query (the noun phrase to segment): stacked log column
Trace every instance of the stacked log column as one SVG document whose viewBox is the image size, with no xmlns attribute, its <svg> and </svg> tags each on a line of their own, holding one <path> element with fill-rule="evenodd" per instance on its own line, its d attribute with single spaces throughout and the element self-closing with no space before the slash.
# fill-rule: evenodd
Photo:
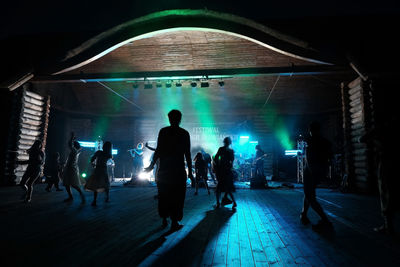
<svg viewBox="0 0 400 267">
<path fill-rule="evenodd" d="M 370 144 L 359 142 L 361 136 L 362 136 L 373 127 L 373 105 L 371 91 L 367 81 L 363 81 L 360 77 L 346 85 L 342 85 L 343 124 L 344 131 L 345 149 L 346 171 L 349 177 L 349 185 L 359 191 L 368 192 L 372 190 L 371 187 L 374 179 L 373 174 L 372 148 Z"/>
<path fill-rule="evenodd" d="M 50 105 L 50 99 L 24 89 L 20 89 L 14 96 L 13 111 L 9 129 L 7 160 L 5 174 L 8 184 L 12 183 L 17 184 L 19 183 L 26 169 L 27 165 L 17 165 L 16 160 L 27 160 L 28 158 L 27 150 L 31 147 L 35 140 L 39 139 L 43 141 L 43 150 L 45 149 Z"/>
</svg>

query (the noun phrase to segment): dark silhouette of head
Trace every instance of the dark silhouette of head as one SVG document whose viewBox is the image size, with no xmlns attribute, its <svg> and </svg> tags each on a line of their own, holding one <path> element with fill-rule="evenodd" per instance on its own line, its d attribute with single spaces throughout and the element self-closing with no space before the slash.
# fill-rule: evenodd
<svg viewBox="0 0 400 267">
<path fill-rule="evenodd" d="M 319 122 L 313 121 L 315 122 L 310 123 L 309 128 L 309 132 L 311 136 L 316 136 L 320 135 L 320 129 L 321 127 Z"/>
<path fill-rule="evenodd" d="M 224 146 L 228 146 L 232 144 L 232 141 L 230 137 L 225 137 L 223 141 L 224 145 Z"/>
<path fill-rule="evenodd" d="M 203 159 L 203 155 L 202 152 L 198 152 L 196 155 L 196 158 L 199 159 Z"/>
<path fill-rule="evenodd" d="M 256 145 L 255 148 L 257 150 L 261 150 L 261 146 L 260 145 Z"/>
<path fill-rule="evenodd" d="M 176 109 L 172 110 L 168 113 L 168 115 L 169 121 L 171 125 L 171 126 L 175 126 L 175 127 L 179 126 L 182 118 L 182 113 L 178 110 L 174 110 Z"/>
<path fill-rule="evenodd" d="M 74 141 L 73 144 L 73 145 L 75 148 L 76 149 L 80 149 L 81 147 L 80 143 L 78 141 Z"/>
<path fill-rule="evenodd" d="M 104 141 L 103 148 L 102 146 L 103 151 L 109 155 L 110 157 L 112 154 L 112 146 L 111 142 L 107 141 L 105 143 Z"/>
</svg>

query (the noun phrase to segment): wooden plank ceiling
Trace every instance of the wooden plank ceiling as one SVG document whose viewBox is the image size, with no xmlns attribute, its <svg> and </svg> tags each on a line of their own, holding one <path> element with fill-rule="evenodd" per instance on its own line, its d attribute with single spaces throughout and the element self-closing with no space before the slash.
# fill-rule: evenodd
<svg viewBox="0 0 400 267">
<path fill-rule="evenodd" d="M 196 31 L 180 31 L 161 34 L 129 43 L 113 51 L 99 59 L 91 63 L 65 74 L 115 73 L 128 72 L 215 69 L 223 69 L 269 67 L 306 66 L 317 64 L 284 55 L 244 39 L 220 33 Z M 206 100 L 209 107 L 214 107 L 213 112 L 224 114 L 228 110 L 243 113 L 253 114 L 258 112 L 268 98 L 268 104 L 276 107 L 277 112 L 297 114 L 321 112 L 340 108 L 339 86 L 340 82 L 347 78 L 339 75 L 309 76 L 273 76 L 237 77 L 224 80 L 225 84 L 224 89 L 219 88 L 218 80 L 210 80 L 210 87 L 201 89 L 198 83 L 197 95 L 194 95 L 189 81 L 182 82 L 183 86 L 179 97 L 183 99 L 182 107 L 186 113 L 201 112 L 195 108 Z M 143 113 L 127 101 L 123 100 L 98 83 L 55 83 L 50 84 L 38 83 L 37 87 L 47 91 L 53 96 L 53 104 L 61 108 L 85 113 L 132 116 Z M 160 114 L 165 106 L 166 99 L 173 102 L 178 95 L 174 86 L 167 91 L 164 81 L 162 89 L 157 89 L 154 84 L 153 89 L 145 90 L 142 82 L 137 89 L 132 88 L 132 83 L 124 82 L 108 82 L 104 84 L 139 106 L 148 114 Z M 77 101 L 65 101 L 67 92 L 73 93 Z"/>
</svg>

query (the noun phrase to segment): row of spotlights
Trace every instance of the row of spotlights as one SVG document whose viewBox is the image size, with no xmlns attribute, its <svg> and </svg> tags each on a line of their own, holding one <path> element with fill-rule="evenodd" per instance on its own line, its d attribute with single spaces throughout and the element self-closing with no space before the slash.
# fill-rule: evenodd
<svg viewBox="0 0 400 267">
<path fill-rule="evenodd" d="M 144 89 L 151 89 L 153 88 L 153 84 L 151 83 L 145 83 L 144 85 Z M 200 85 L 201 88 L 209 87 L 209 83 L 207 82 L 201 82 Z M 190 84 L 192 88 L 196 88 L 197 87 L 197 83 L 195 82 L 191 82 Z M 180 82 L 176 82 L 175 85 L 177 88 L 182 87 L 182 85 Z M 139 88 L 139 84 L 137 83 L 133 83 L 133 88 L 135 89 Z M 172 87 L 172 83 L 166 83 L 165 86 L 166 88 L 170 88 Z M 224 81 L 219 81 L 218 83 L 220 87 L 224 87 Z M 157 88 L 162 88 L 162 84 L 159 82 L 157 82 L 156 85 Z"/>
</svg>

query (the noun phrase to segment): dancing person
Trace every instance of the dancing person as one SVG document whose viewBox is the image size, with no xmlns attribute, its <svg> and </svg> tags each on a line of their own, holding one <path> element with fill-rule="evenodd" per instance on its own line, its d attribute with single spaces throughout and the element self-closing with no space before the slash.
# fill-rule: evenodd
<svg viewBox="0 0 400 267">
<path fill-rule="evenodd" d="M 216 183 L 215 176 L 212 170 L 212 160 L 211 155 L 206 152 L 202 149 L 201 150 L 202 155 L 203 153 L 203 158 L 206 163 L 207 170 L 206 174 L 206 178 L 208 174 L 209 173 L 212 180 L 213 180 L 214 184 Z"/>
<path fill-rule="evenodd" d="M 159 159 L 159 168 L 157 181 L 158 187 L 158 212 L 163 221 L 163 227 L 168 225 L 167 217 L 171 218 L 171 232 L 181 229 L 183 226 L 178 223 L 183 217 L 183 210 L 185 198 L 187 174 L 185 170 L 185 159 L 188 167 L 188 174 L 189 178 L 193 178 L 192 169 L 192 162 L 190 148 L 190 134 L 184 129 L 179 127 L 183 113 L 177 110 L 171 110 L 168 114 L 170 126 L 161 129 L 158 135 L 157 146 L 154 156 L 149 167 L 146 168 L 145 171 L 151 171 Z"/>
<path fill-rule="evenodd" d="M 138 176 L 138 174 L 142 171 L 143 167 L 143 143 L 138 143 L 136 148 L 128 150 L 133 160 L 133 165 L 131 177 L 131 181 Z"/>
<path fill-rule="evenodd" d="M 193 161 L 195 162 L 195 171 L 196 175 L 195 180 L 195 195 L 199 194 L 198 193 L 198 187 L 200 182 L 203 182 L 207 190 L 209 195 L 210 195 L 210 192 L 207 181 L 207 164 L 203 157 L 203 154 L 200 152 L 198 152 L 195 157 Z"/>
<path fill-rule="evenodd" d="M 63 201 L 68 202 L 73 201 L 73 196 L 71 191 L 71 187 L 75 189 L 80 195 L 82 204 L 85 203 L 85 197 L 80 187 L 81 184 L 79 174 L 79 169 L 78 164 L 79 156 L 82 150 L 82 149 L 73 132 L 71 132 L 71 137 L 68 143 L 70 150 L 63 172 L 63 184 L 65 187 L 68 194 L 68 198 Z"/>
<path fill-rule="evenodd" d="M 316 188 L 321 179 L 326 175 L 332 155 L 331 146 L 330 142 L 321 135 L 320 130 L 320 124 L 317 122 L 312 122 L 309 127 L 309 132 L 310 136 L 306 139 L 307 144 L 304 176 L 303 183 L 304 195 L 303 208 L 300 217 L 301 222 L 305 225 L 311 222 L 306 215 L 310 206 L 320 216 L 321 220 L 316 225 L 312 225 L 314 230 L 321 230 L 324 228 L 332 228 L 332 224 L 329 220 L 316 198 Z"/>
<path fill-rule="evenodd" d="M 18 161 L 15 163 L 23 165 L 26 164 L 28 165 L 24 174 L 21 179 L 20 184 L 24 191 L 24 198 L 23 196 L 25 202 L 31 202 L 31 199 L 33 190 L 33 186 L 34 182 L 38 179 L 42 171 L 42 167 L 44 163 L 45 159 L 45 155 L 42 149 L 42 141 L 36 140 L 31 147 L 27 151 L 29 158 L 28 160 Z"/>
<path fill-rule="evenodd" d="M 256 148 L 256 153 L 254 162 L 255 168 L 255 177 L 259 178 L 260 177 L 264 177 L 264 161 L 263 159 L 266 155 L 264 151 L 262 150 L 260 145 L 256 145 L 255 150 Z"/>
<path fill-rule="evenodd" d="M 91 163 L 94 167 L 94 171 L 88 179 L 85 185 L 85 190 L 94 192 L 94 196 L 93 201 L 91 205 L 96 207 L 97 203 L 97 198 L 98 192 L 106 192 L 106 197 L 105 201 L 109 203 L 109 194 L 110 182 L 109 177 L 107 171 L 107 161 L 112 158 L 112 146 L 111 142 L 107 141 L 103 145 L 103 150 L 99 150 L 95 152 L 95 153 L 91 158 Z"/>
<path fill-rule="evenodd" d="M 56 191 L 61 191 L 63 190 L 59 188 L 59 183 L 61 176 L 62 169 L 62 165 L 60 162 L 60 154 L 57 152 L 55 152 L 50 160 L 49 177 L 48 175 L 47 180 L 48 184 L 45 190 L 49 192 L 50 192 L 53 186 L 56 188 Z"/>
<path fill-rule="evenodd" d="M 235 189 L 233 181 L 233 174 L 232 170 L 234 159 L 234 151 L 230 147 L 232 141 L 230 137 L 225 137 L 223 141 L 224 146 L 219 148 L 214 158 L 217 182 L 216 195 L 216 202 L 217 200 L 216 208 L 220 208 L 220 198 L 221 192 L 225 192 L 225 195 L 229 195 L 233 203 L 232 207 L 234 210 L 237 206 L 233 193 Z"/>
</svg>

